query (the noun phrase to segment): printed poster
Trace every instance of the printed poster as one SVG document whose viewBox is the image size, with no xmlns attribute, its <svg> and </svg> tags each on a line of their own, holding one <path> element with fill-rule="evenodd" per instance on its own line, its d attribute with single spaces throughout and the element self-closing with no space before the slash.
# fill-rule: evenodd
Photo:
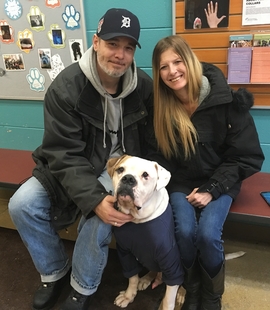
<svg viewBox="0 0 270 310">
<path fill-rule="evenodd" d="M 250 25 L 255 25 L 270 24 L 270 0 L 243 0 L 242 20 L 242 24 L 243 26 Z"/>
<path fill-rule="evenodd" d="M 185 0 L 185 29 L 194 29 L 209 28 L 213 28 L 228 27 L 229 19 L 229 0 L 217 0 L 213 1 L 207 0 Z"/>
</svg>

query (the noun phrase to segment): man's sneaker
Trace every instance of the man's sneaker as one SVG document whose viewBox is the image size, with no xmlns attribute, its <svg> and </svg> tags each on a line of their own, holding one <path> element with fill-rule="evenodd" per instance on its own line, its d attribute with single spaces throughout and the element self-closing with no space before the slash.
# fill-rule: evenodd
<svg viewBox="0 0 270 310">
<path fill-rule="evenodd" d="M 71 269 L 70 269 L 65 276 L 58 280 L 54 282 L 46 282 L 48 283 L 43 282 L 34 295 L 33 302 L 33 310 L 48 310 L 52 308 L 56 303 L 62 291 L 67 283 L 69 283 L 70 277 Z"/>
<path fill-rule="evenodd" d="M 73 288 L 70 294 L 64 303 L 61 307 L 60 310 L 87 310 L 93 295 L 88 296 L 86 295 L 82 295 L 75 290 Z"/>
</svg>

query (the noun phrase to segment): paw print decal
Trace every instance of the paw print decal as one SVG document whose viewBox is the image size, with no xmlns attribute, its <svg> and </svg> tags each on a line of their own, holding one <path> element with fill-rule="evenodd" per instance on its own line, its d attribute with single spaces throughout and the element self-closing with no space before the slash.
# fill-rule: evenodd
<svg viewBox="0 0 270 310">
<path fill-rule="evenodd" d="M 60 4 L 61 6 L 60 0 L 46 0 L 45 3 L 46 6 L 50 8 L 53 8 L 60 7 Z"/>
<path fill-rule="evenodd" d="M 62 17 L 64 21 L 66 24 L 66 28 L 70 30 L 72 30 L 80 28 L 79 19 L 80 21 L 80 14 L 75 8 L 73 5 L 67 5 L 65 9 L 65 11 L 62 15 Z"/>
<path fill-rule="evenodd" d="M 30 89 L 34 91 L 40 92 L 45 90 L 44 82 L 45 84 L 45 77 L 41 74 L 37 68 L 32 68 L 29 70 L 29 74 L 26 77 L 27 80 L 30 85 Z"/>
<path fill-rule="evenodd" d="M 0 40 L 4 43 L 13 43 L 14 41 L 14 31 L 12 27 L 4 20 L 0 20 Z"/>
<path fill-rule="evenodd" d="M 25 31 L 19 31 L 18 34 L 17 46 L 23 51 L 26 53 L 29 53 L 33 48 L 35 44 L 34 40 L 33 39 L 33 33 L 28 29 L 23 30 Z"/>
</svg>

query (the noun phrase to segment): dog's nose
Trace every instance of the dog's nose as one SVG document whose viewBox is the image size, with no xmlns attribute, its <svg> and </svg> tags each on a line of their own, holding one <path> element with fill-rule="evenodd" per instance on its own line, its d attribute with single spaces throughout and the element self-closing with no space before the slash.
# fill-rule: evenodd
<svg viewBox="0 0 270 310">
<path fill-rule="evenodd" d="M 128 174 L 124 176 L 121 180 L 122 183 L 126 185 L 133 186 L 135 186 L 137 184 L 136 179 L 132 176 L 134 175 Z"/>
</svg>

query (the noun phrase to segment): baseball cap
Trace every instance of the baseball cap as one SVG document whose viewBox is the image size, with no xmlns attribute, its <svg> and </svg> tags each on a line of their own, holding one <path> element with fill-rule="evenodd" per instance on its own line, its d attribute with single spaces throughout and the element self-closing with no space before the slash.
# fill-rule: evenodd
<svg viewBox="0 0 270 310">
<path fill-rule="evenodd" d="M 139 48 L 142 48 L 138 41 L 140 33 L 140 24 L 138 19 L 136 15 L 125 9 L 116 8 L 112 8 L 107 11 L 100 19 L 98 24 L 97 33 L 96 31 L 97 36 L 106 41 L 115 37 L 120 36 L 130 37 L 130 38 L 134 39 Z"/>
</svg>

